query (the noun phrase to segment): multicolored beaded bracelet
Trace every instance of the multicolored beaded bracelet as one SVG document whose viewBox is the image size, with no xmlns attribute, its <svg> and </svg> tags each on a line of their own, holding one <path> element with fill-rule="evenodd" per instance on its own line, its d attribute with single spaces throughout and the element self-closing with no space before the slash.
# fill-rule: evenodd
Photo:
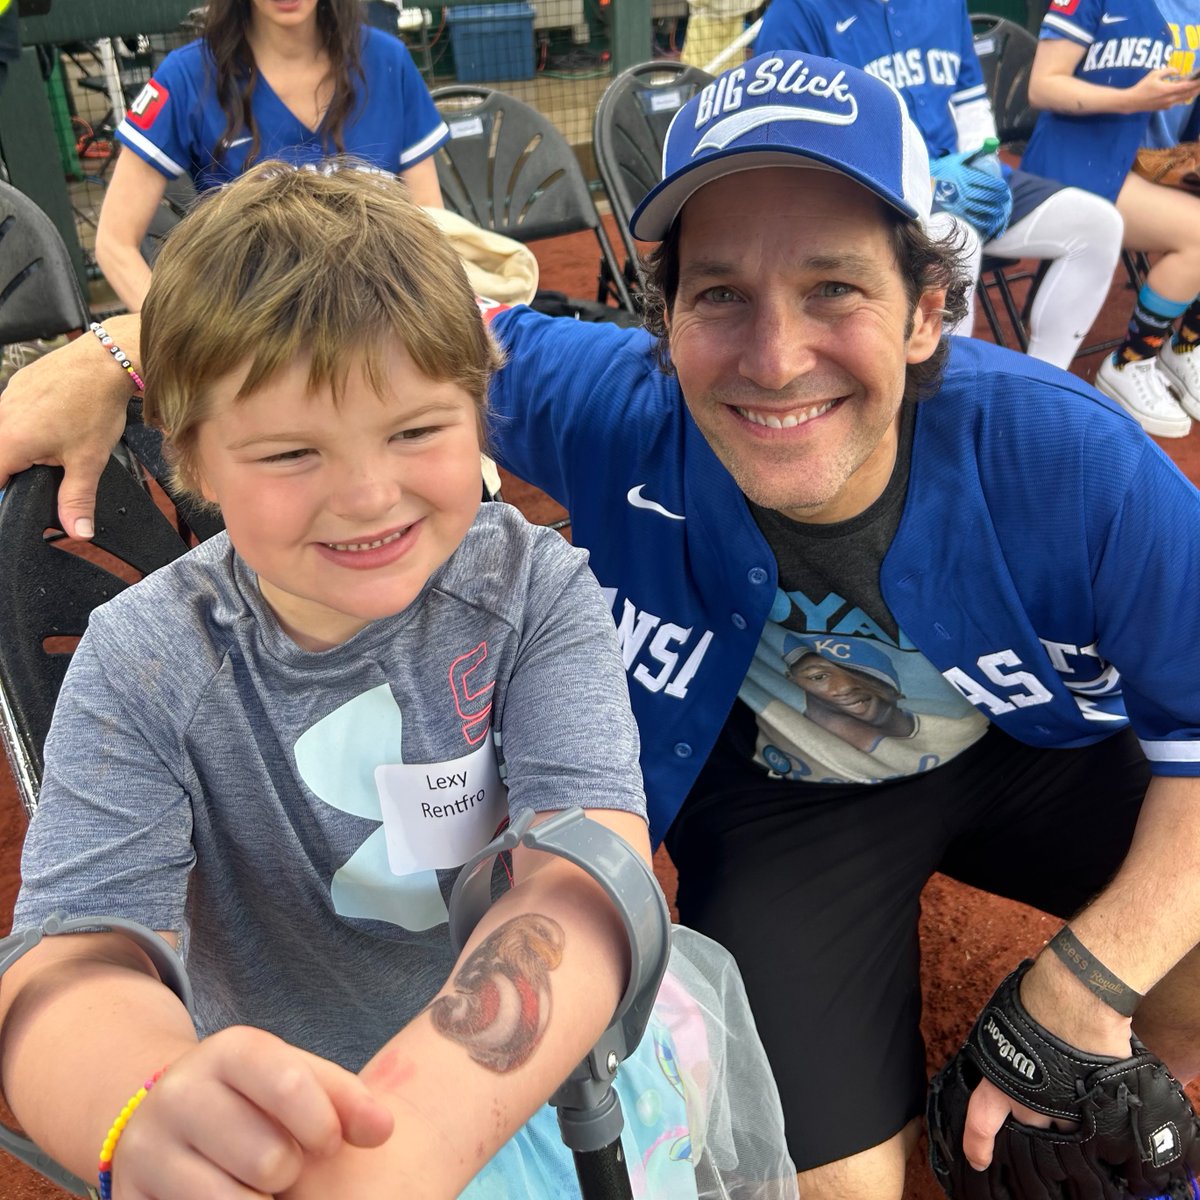
<svg viewBox="0 0 1200 1200">
<path fill-rule="evenodd" d="M 113 357 L 128 373 L 138 391 L 144 392 L 145 387 L 144 382 L 125 353 L 116 345 L 111 337 L 100 323 L 92 321 L 89 326 L 90 331 L 96 336 Z"/>
<path fill-rule="evenodd" d="M 117 1145 L 132 1115 L 144 1100 L 149 1092 L 167 1070 L 165 1066 L 142 1085 L 123 1108 L 108 1132 L 101 1147 L 98 1174 L 98 1193 L 101 1200 L 112 1200 L 112 1163 Z"/>
</svg>

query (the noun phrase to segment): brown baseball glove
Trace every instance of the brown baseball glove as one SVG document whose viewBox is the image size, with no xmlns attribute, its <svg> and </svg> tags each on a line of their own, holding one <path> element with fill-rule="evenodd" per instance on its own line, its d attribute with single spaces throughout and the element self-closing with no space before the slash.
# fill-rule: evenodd
<svg viewBox="0 0 1200 1200">
<path fill-rule="evenodd" d="M 1170 148 L 1162 149 L 1143 148 L 1138 151 L 1133 167 L 1135 172 L 1152 182 L 1165 186 L 1177 187 L 1200 194 L 1200 142 L 1184 142 Z"/>
</svg>

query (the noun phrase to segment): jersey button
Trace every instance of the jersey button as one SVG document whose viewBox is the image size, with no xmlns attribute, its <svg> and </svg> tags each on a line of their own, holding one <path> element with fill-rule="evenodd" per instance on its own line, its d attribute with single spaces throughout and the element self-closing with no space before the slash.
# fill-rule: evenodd
<svg viewBox="0 0 1200 1200">
<path fill-rule="evenodd" d="M 692 754 L 692 747 L 687 743 L 683 742 L 675 743 L 674 750 L 675 755 L 681 758 L 689 758 Z"/>
<path fill-rule="evenodd" d="M 747 622 L 745 618 L 742 614 L 736 612 L 731 615 L 731 621 L 734 627 L 739 630 L 745 630 L 747 627 Z"/>
<path fill-rule="evenodd" d="M 748 579 L 751 584 L 756 585 L 760 585 L 766 582 L 768 578 L 768 572 L 764 569 L 760 567 L 754 567 L 748 573 Z"/>
</svg>

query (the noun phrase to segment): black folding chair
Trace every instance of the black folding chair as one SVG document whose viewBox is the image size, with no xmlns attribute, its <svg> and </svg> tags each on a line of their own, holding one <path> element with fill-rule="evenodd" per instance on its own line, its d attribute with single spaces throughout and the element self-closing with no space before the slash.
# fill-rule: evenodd
<svg viewBox="0 0 1200 1200">
<path fill-rule="evenodd" d="M 72 647 L 83 632 L 91 609 L 128 585 L 118 574 L 66 550 L 55 506 L 60 469 L 39 467 L 14 477 L 0 502 L 0 539 L 9 568 L 0 572 L 0 731 L 27 813 L 35 808 L 41 777 L 41 749 Z M 91 318 L 60 234 L 38 205 L 9 184 L 0 183 L 0 345 L 85 330 Z M 103 474 L 97 508 L 95 545 L 142 575 L 185 552 L 191 539 L 207 536 L 221 527 L 219 519 L 176 497 L 177 528 L 164 517 L 147 489 L 147 475 L 169 482 L 159 434 L 140 423 L 140 404 L 134 401 L 125 439 Z"/>
<path fill-rule="evenodd" d="M 437 89 L 432 95 L 450 130 L 450 139 L 436 152 L 435 161 L 445 205 L 479 226 L 523 242 L 589 230 L 596 237 L 603 258 L 595 302 L 578 302 L 578 315 L 593 319 L 610 319 L 622 324 L 636 323 L 634 303 L 574 152 L 558 129 L 538 110 L 498 90 L 480 86 L 456 85 Z M 618 307 L 606 304 L 611 297 Z"/>
<path fill-rule="evenodd" d="M 632 213 L 651 188 L 661 180 L 663 142 L 673 117 L 712 77 L 698 68 L 670 60 L 663 60 L 634 65 L 615 78 L 602 95 L 593 124 L 593 149 L 597 167 L 621 235 L 626 255 L 624 278 L 631 288 L 639 286 L 637 246 L 628 228 Z"/>
<path fill-rule="evenodd" d="M 86 329 L 91 317 L 65 246 L 50 218 L 28 197 L 7 182 L 0 182 L 0 345 L 56 336 Z"/>
<path fill-rule="evenodd" d="M 30 815 L 36 807 L 42 772 L 42 749 L 58 692 L 75 646 L 85 630 L 91 610 L 120 592 L 134 580 L 179 557 L 196 541 L 221 529 L 220 519 L 180 501 L 176 522 L 166 516 L 139 475 L 131 472 L 129 441 L 141 441 L 149 450 L 144 467 L 161 470 L 166 466 L 154 452 L 160 440 L 156 432 L 133 423 L 122 458 L 111 457 L 100 482 L 95 519 L 94 551 L 67 542 L 55 509 L 61 468 L 35 467 L 14 477 L 0 501 L 0 545 L 10 569 L 0 572 L 0 710 L 0 730 L 25 809 Z"/>
<path fill-rule="evenodd" d="M 1031 135 L 1038 115 L 1028 102 L 1028 80 L 1038 40 L 1028 30 L 1008 19 L 983 12 L 971 16 L 975 50 L 983 70 L 985 85 L 995 118 L 998 138 L 1004 147 L 1020 153 Z M 999 295 L 1019 347 L 1023 352 L 1028 349 L 1027 321 L 1036 289 L 1049 264 L 1044 260 L 1036 270 L 1006 270 L 1012 261 L 988 254 L 985 248 L 976 295 L 996 343 L 1006 347 L 1009 343 L 989 292 L 990 287 Z M 1024 308 L 1018 305 L 1012 291 L 1012 285 L 1027 280 L 1031 281 Z"/>
</svg>

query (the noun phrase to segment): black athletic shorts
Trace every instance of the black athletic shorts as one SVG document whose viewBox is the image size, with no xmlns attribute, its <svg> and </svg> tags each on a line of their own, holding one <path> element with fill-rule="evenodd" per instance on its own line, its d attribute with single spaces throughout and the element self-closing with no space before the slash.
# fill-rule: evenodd
<svg viewBox="0 0 1200 1200">
<path fill-rule="evenodd" d="M 1148 766 L 1130 730 L 1082 750 L 1035 750 L 992 727 L 975 745 L 935 771 L 879 785 L 814 785 L 772 779 L 720 742 L 667 835 L 666 845 L 679 872 L 679 919 L 729 948 L 738 963 L 783 1102 L 789 1149 L 799 1171 L 837 1160 L 885 1141 L 923 1111 L 927 1080 L 920 1020 L 918 920 L 920 892 L 934 871 L 1066 918 L 1106 885 L 1125 856 L 1149 778 Z"/>
<path fill-rule="evenodd" d="M 1008 223 L 1010 227 L 1026 216 L 1051 196 L 1067 187 L 1060 182 L 1042 177 L 1017 168 L 1012 171 L 1008 181 L 1013 198 L 1013 207 Z"/>
</svg>

